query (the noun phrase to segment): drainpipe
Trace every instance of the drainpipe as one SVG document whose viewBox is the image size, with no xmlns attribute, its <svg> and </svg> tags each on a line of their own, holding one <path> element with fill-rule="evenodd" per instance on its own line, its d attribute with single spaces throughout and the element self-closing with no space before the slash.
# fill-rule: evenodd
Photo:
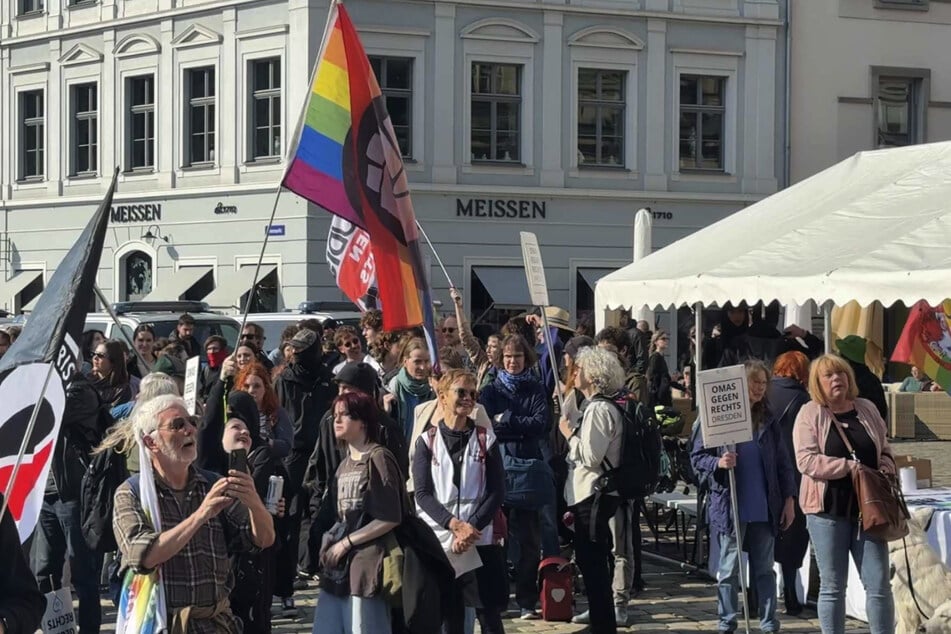
<svg viewBox="0 0 951 634">
<path fill-rule="evenodd" d="M 785 46 L 784 65 L 785 69 L 784 122 L 784 177 L 783 188 L 791 186 L 791 71 L 791 22 L 792 0 L 785 0 Z"/>
</svg>

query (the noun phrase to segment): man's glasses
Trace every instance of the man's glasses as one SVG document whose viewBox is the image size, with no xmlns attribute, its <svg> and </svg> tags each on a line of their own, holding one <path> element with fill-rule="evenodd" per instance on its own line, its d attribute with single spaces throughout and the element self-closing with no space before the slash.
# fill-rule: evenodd
<svg viewBox="0 0 951 634">
<path fill-rule="evenodd" d="M 443 334 L 451 334 L 456 332 L 458 328 L 448 327 L 444 327 L 440 329 Z"/>
<path fill-rule="evenodd" d="M 198 425 L 198 418 L 194 416 L 182 417 L 181 416 L 172 419 L 164 428 L 174 432 L 182 432 L 188 424 L 197 429 Z"/>
<path fill-rule="evenodd" d="M 263 337 L 259 335 L 250 333 L 245 333 L 240 336 L 241 341 L 242 340 L 256 340 L 263 339 Z"/>
<path fill-rule="evenodd" d="M 351 339 L 353 340 L 343 342 L 340 344 L 344 347 L 349 348 L 356 348 L 361 346 L 361 343 L 359 339 Z"/>
<path fill-rule="evenodd" d="M 458 400 L 459 399 L 471 398 L 473 401 L 477 399 L 478 393 L 476 390 L 471 390 L 464 388 L 455 388 L 454 392 Z"/>
</svg>

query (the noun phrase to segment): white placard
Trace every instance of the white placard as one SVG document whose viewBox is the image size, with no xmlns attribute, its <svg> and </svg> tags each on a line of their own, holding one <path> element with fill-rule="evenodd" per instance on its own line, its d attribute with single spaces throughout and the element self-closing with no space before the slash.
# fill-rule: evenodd
<svg viewBox="0 0 951 634">
<path fill-rule="evenodd" d="M 520 232 L 520 236 L 525 273 L 532 303 L 536 306 L 544 307 L 549 306 L 549 302 L 546 278 L 540 250 L 535 234 L 528 232 Z"/>
<path fill-rule="evenodd" d="M 46 594 L 46 609 L 43 616 L 41 626 L 43 634 L 74 634 L 77 630 L 77 626 L 72 605 L 72 594 L 69 586 Z"/>
<path fill-rule="evenodd" d="M 194 416 L 196 414 L 197 392 L 197 384 L 200 361 L 200 357 L 196 356 L 188 359 L 186 363 L 183 397 L 185 401 L 190 415 Z"/>
<path fill-rule="evenodd" d="M 698 402 L 704 447 L 709 448 L 737 444 L 749 441 L 753 438 L 746 370 L 742 365 L 697 372 Z"/>
</svg>

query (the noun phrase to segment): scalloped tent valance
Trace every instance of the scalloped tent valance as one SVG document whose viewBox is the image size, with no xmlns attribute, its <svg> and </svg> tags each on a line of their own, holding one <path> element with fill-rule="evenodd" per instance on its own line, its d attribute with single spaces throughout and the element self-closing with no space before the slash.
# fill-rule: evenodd
<svg viewBox="0 0 951 634">
<path fill-rule="evenodd" d="M 907 306 L 923 298 L 934 305 L 951 296 L 951 141 L 860 153 L 598 280 L 595 291 L 595 306 L 599 309 L 659 307 L 761 300 L 802 304 L 811 299 L 820 304 L 829 300 L 840 306 L 854 300 L 864 307 L 876 300 L 887 306 L 901 299 Z"/>
</svg>

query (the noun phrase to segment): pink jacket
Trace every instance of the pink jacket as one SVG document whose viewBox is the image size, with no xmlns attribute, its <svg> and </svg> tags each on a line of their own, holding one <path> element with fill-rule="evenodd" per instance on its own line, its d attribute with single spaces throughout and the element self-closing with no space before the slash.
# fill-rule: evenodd
<svg viewBox="0 0 951 634">
<path fill-rule="evenodd" d="M 833 423 L 833 415 L 829 409 L 811 400 L 801 408 L 794 424 L 793 437 L 797 467 L 803 475 L 800 488 L 799 503 L 803 513 L 822 513 L 827 481 L 847 477 L 850 473 L 852 460 L 844 458 L 825 456 L 825 442 Z M 874 404 L 866 399 L 859 398 L 853 401 L 859 420 L 863 424 L 878 450 L 879 456 L 879 468 L 884 472 L 896 473 L 896 467 L 892 451 L 886 437 L 886 425 Z"/>
</svg>

